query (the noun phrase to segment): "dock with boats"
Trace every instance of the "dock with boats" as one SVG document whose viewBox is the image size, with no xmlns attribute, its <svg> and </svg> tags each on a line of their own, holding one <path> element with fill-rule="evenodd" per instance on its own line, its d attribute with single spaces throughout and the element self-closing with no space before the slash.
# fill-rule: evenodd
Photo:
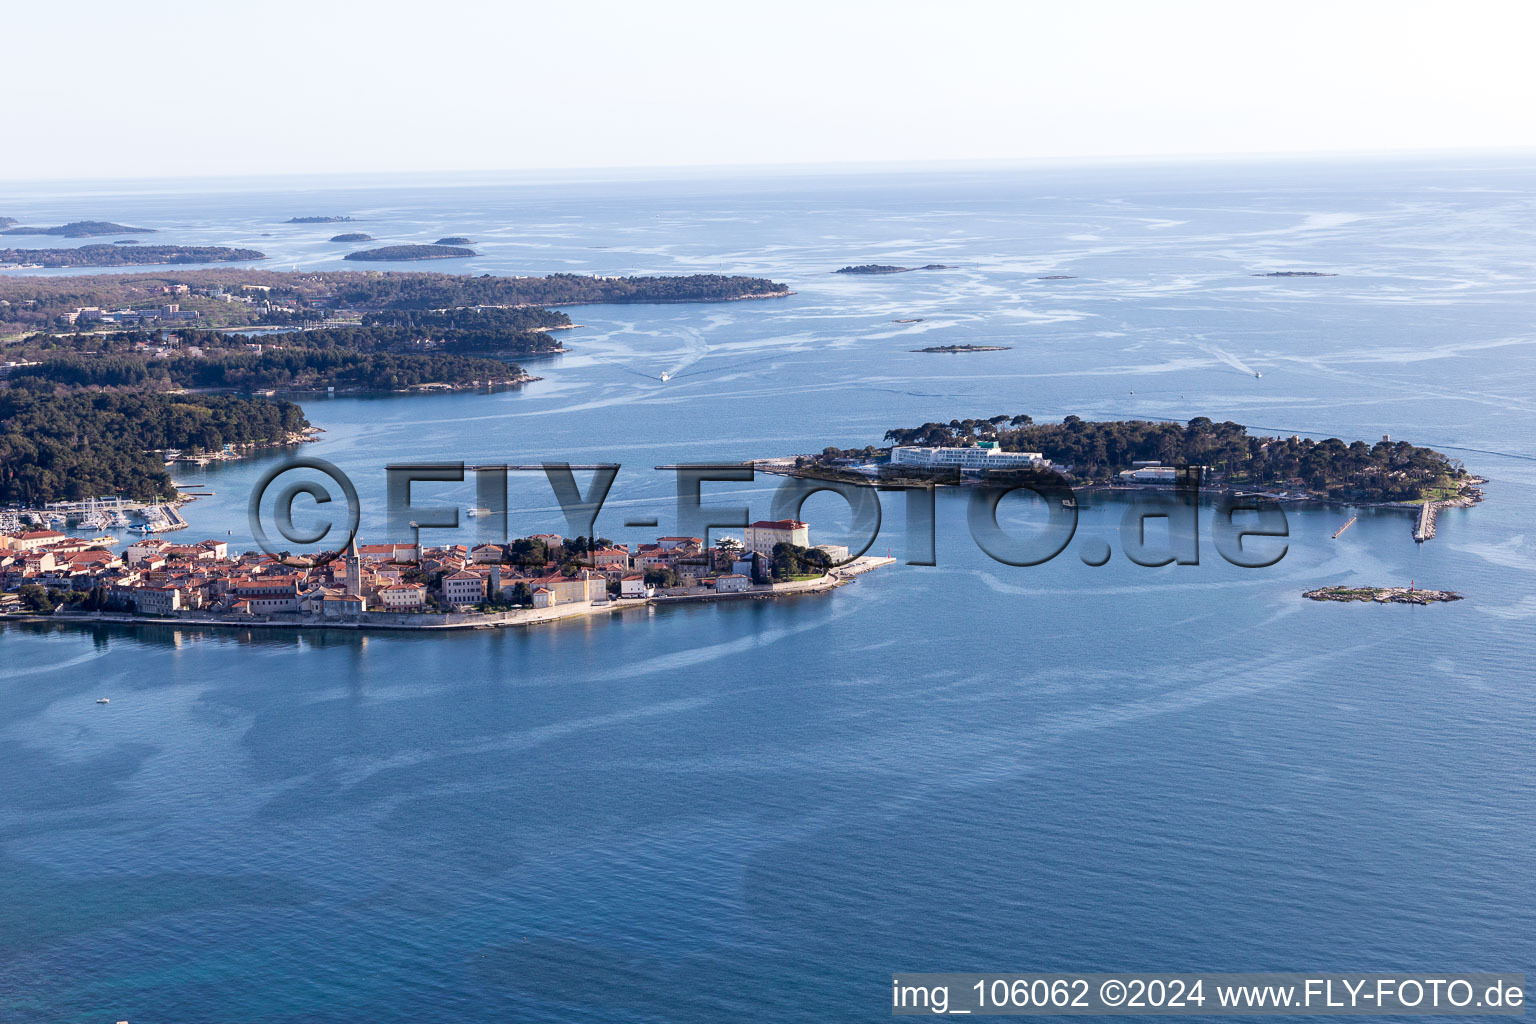
<svg viewBox="0 0 1536 1024">
<path fill-rule="evenodd" d="M 129 528 L 134 532 L 146 534 L 169 532 L 188 528 L 189 524 L 173 504 L 152 505 L 143 510 L 144 524 Z"/>
</svg>

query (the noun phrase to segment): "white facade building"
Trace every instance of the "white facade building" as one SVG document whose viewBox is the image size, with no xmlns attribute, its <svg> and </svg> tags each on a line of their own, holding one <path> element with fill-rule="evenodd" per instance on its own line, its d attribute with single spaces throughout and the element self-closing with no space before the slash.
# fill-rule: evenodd
<svg viewBox="0 0 1536 1024">
<path fill-rule="evenodd" d="M 1144 484 L 1172 483 L 1176 482 L 1177 467 L 1167 466 L 1146 466 L 1120 472 L 1119 477 L 1123 483 Z"/>
<path fill-rule="evenodd" d="M 635 574 L 624 577 L 620 582 L 620 598 L 648 598 L 654 596 L 654 588 L 649 587 L 645 582 L 643 574 Z"/>
<path fill-rule="evenodd" d="M 903 465 L 924 468 L 948 468 L 966 470 L 1014 470 L 1050 466 L 1050 461 L 1037 452 L 1004 452 L 993 442 L 981 442 L 977 447 L 929 447 L 909 446 L 892 448 L 890 461 L 892 465 Z"/>
</svg>

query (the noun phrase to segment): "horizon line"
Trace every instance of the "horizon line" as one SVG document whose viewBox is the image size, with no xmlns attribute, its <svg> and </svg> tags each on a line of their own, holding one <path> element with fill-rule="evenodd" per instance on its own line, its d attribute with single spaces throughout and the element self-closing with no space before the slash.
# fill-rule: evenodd
<svg viewBox="0 0 1536 1024">
<path fill-rule="evenodd" d="M 677 177 L 726 179 L 749 176 L 833 176 L 863 173 L 887 174 L 1021 169 L 1088 170 L 1122 167 L 1297 164 L 1347 161 L 1368 163 L 1453 158 L 1536 158 L 1536 147 L 1443 147 L 1386 149 L 1202 152 L 1167 154 L 1070 155 L 1059 156 L 966 158 L 927 160 L 865 160 L 787 161 L 765 163 L 607 164 L 563 167 L 495 167 L 404 170 L 294 170 L 180 175 L 158 174 L 0 177 L 0 187 L 23 186 L 66 187 L 71 184 L 195 182 L 224 183 L 301 179 L 391 180 L 480 176 L 556 182 L 619 180 L 670 180 Z"/>
</svg>

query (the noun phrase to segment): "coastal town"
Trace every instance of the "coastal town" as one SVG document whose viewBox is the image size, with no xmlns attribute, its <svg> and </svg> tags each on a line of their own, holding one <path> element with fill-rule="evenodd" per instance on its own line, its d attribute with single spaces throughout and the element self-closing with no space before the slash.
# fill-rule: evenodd
<svg viewBox="0 0 1536 1024">
<path fill-rule="evenodd" d="M 413 543 L 361 543 L 354 537 L 343 550 L 300 560 L 279 558 L 257 551 L 235 554 L 222 539 L 183 543 L 147 535 L 114 553 L 112 537 L 77 538 L 49 528 L 0 534 L 0 610 L 9 615 L 130 622 L 150 620 L 211 624 L 408 629 L 473 628 L 529 624 L 650 604 L 784 596 L 825 591 L 843 585 L 861 573 L 893 562 L 890 558 L 850 557 L 846 546 L 810 544 L 808 524 L 795 520 L 752 522 L 740 538 L 722 537 L 711 547 L 700 537 L 670 536 L 635 545 L 541 533 L 503 544 L 423 546 Z"/>
</svg>

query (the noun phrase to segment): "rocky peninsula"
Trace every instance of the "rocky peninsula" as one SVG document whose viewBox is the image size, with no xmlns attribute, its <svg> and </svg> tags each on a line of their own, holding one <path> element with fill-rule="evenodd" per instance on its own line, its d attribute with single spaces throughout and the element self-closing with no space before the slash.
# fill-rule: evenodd
<svg viewBox="0 0 1536 1024">
<path fill-rule="evenodd" d="M 1330 602 L 1368 602 L 1425 605 L 1433 603 L 1445 603 L 1463 600 L 1463 595 L 1449 591 L 1426 590 L 1413 587 L 1356 587 L 1334 586 L 1307 591 L 1302 596 L 1310 600 Z"/>
</svg>

